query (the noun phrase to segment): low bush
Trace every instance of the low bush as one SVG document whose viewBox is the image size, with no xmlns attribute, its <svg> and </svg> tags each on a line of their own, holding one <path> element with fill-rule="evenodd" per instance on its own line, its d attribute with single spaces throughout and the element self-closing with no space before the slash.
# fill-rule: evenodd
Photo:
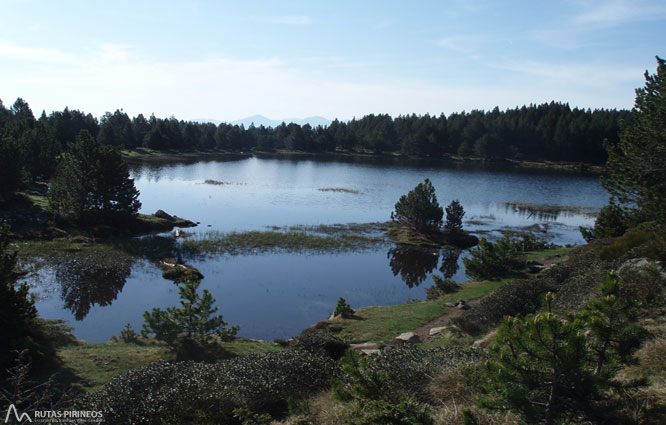
<svg viewBox="0 0 666 425">
<path fill-rule="evenodd" d="M 477 279 L 495 279 L 503 277 L 517 270 L 522 269 L 525 265 L 525 260 L 521 255 L 516 244 L 512 242 L 508 233 L 507 233 L 495 243 L 491 243 L 485 239 L 480 240 L 478 247 L 469 251 L 471 258 L 464 258 L 463 261 L 465 265 L 467 274 Z"/>
<path fill-rule="evenodd" d="M 659 378 L 666 378 L 666 338 L 662 337 L 648 341 L 644 345 L 637 353 L 638 363 L 638 367 L 642 375 L 646 377 Z"/>
<path fill-rule="evenodd" d="M 431 349 L 424 349 L 411 345 L 403 345 L 390 350 L 385 350 L 380 354 L 367 359 L 361 362 L 358 372 L 361 378 L 352 376 L 348 373 L 341 377 L 342 385 L 347 388 L 352 388 L 364 381 L 376 383 L 377 387 L 373 393 L 379 394 L 377 398 L 396 403 L 409 398 L 420 400 L 428 400 L 427 387 L 435 374 L 442 370 L 456 366 L 463 363 L 475 362 L 480 360 L 484 357 L 478 350 L 466 347 L 442 347 Z M 375 379 L 378 375 L 380 379 Z"/>
<path fill-rule="evenodd" d="M 407 399 L 398 403 L 391 403 L 381 400 L 373 400 L 365 402 L 361 404 L 361 417 L 351 421 L 349 425 L 385 424 L 400 425 L 433 425 L 434 423 L 430 408 L 426 405 L 417 402 L 411 399 Z"/>
<path fill-rule="evenodd" d="M 626 232 L 630 218 L 617 204 L 611 202 L 601 209 L 595 221 L 593 229 L 581 227 L 580 229 L 581 233 L 586 241 L 590 241 L 597 238 L 614 237 L 623 235 Z"/>
<path fill-rule="evenodd" d="M 349 345 L 343 340 L 329 331 L 324 329 L 309 328 L 302 332 L 300 336 L 296 337 L 289 347 L 295 350 L 303 350 L 315 354 L 320 354 L 328 356 L 335 360 L 339 359 L 343 356 Z"/>
<path fill-rule="evenodd" d="M 235 409 L 242 408 L 259 414 L 284 415 L 287 411 L 287 401 L 290 397 L 305 398 L 327 387 L 329 380 L 339 371 L 336 363 L 327 357 L 300 350 L 288 350 L 269 354 L 244 356 L 213 364 L 189 362 L 170 363 L 160 362 L 137 368 L 115 378 L 100 391 L 90 394 L 79 400 L 79 405 L 90 410 L 102 410 L 107 424 L 161 424 L 166 423 L 195 424 L 240 423 L 233 413 Z"/>
<path fill-rule="evenodd" d="M 442 296 L 446 294 L 450 294 L 458 291 L 461 286 L 457 283 L 451 279 L 444 279 L 436 275 L 432 275 L 433 280 L 435 285 L 426 289 L 426 300 L 435 300 Z"/>
<path fill-rule="evenodd" d="M 654 262 L 650 262 L 641 267 L 629 266 L 622 268 L 619 273 L 621 279 L 623 283 L 623 290 L 626 297 L 646 305 L 662 305 L 666 299 L 665 293 L 666 291 L 666 278 L 658 265 Z"/>
<path fill-rule="evenodd" d="M 354 311 L 344 298 L 340 297 L 338 301 L 335 309 L 333 313 L 334 317 L 340 315 L 344 317 L 348 317 L 353 316 L 354 312 Z"/>
<path fill-rule="evenodd" d="M 462 316 L 452 319 L 454 323 L 464 331 L 474 336 L 480 335 L 491 328 L 497 326 L 504 316 L 514 316 L 520 314 L 528 314 L 535 313 L 541 306 L 541 298 L 546 292 L 554 290 L 552 282 L 545 279 L 527 279 L 511 282 L 503 285 L 480 301 L 478 305 L 472 309 L 467 311 Z"/>
<path fill-rule="evenodd" d="M 633 230 L 616 239 L 609 245 L 603 248 L 600 253 L 600 257 L 602 260 L 609 261 L 617 260 L 623 257 L 633 249 L 653 239 L 654 239 L 654 233 L 638 230 Z"/>
<path fill-rule="evenodd" d="M 120 334 L 120 338 L 126 343 L 137 343 L 139 340 L 139 336 L 134 330 L 131 325 L 129 323 L 121 330 Z"/>
</svg>

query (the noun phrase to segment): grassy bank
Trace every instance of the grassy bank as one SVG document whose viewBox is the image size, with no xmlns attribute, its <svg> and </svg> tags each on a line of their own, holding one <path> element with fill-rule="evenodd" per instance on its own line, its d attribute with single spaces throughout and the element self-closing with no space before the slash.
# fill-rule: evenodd
<svg viewBox="0 0 666 425">
<path fill-rule="evenodd" d="M 449 305 L 459 300 L 468 301 L 486 295 L 504 284 L 513 280 L 511 277 L 503 280 L 493 281 L 472 281 L 464 283 L 458 292 L 441 297 L 434 301 L 423 301 L 409 302 L 405 304 L 390 306 L 377 306 L 361 308 L 357 310 L 352 318 L 347 319 L 337 318 L 323 322 L 320 326 L 325 327 L 350 343 L 360 343 L 369 341 L 380 343 L 388 341 L 402 333 L 409 331 L 430 321 L 445 313 L 447 309 L 454 308 Z"/>
<path fill-rule="evenodd" d="M 96 391 L 115 376 L 140 366 L 146 365 L 159 360 L 169 361 L 174 359 L 172 354 L 166 345 L 155 340 L 142 338 L 139 343 L 128 343 L 117 340 L 104 343 L 87 343 L 83 341 L 59 348 L 57 354 L 62 363 L 62 368 L 68 372 L 63 375 L 68 384 L 72 385 L 75 391 Z M 233 341 L 221 343 L 224 350 L 228 352 L 230 357 L 254 354 L 259 354 L 281 350 L 282 348 L 277 344 L 239 338 Z"/>
</svg>

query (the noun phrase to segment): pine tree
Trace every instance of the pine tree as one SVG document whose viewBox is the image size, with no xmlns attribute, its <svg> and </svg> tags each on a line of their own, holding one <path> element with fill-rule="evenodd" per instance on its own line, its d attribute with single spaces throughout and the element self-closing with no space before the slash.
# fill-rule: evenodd
<svg viewBox="0 0 666 425">
<path fill-rule="evenodd" d="M 174 351 L 180 359 L 201 359 L 206 358 L 209 351 L 215 346 L 215 342 L 232 340 L 239 328 L 238 326 L 227 328 L 228 323 L 224 321 L 222 315 L 214 315 L 219 308 L 213 306 L 215 300 L 207 289 L 200 296 L 198 289 L 201 281 L 190 275 L 183 284 L 179 285 L 180 307 L 170 307 L 164 310 L 155 307 L 151 312 L 144 312 L 144 323 L 142 331 L 143 336 L 154 334 L 156 339 L 163 341 Z"/>
<path fill-rule="evenodd" d="M 49 205 L 52 210 L 66 217 L 79 221 L 102 221 L 109 222 L 122 219 L 136 214 L 141 205 L 138 199 L 139 192 L 135 187 L 124 162 L 118 150 L 111 146 L 100 146 L 87 130 L 81 130 L 76 140 L 62 156 L 57 168 L 55 178 L 49 192 Z"/>
<path fill-rule="evenodd" d="M 458 231 L 462 230 L 462 219 L 465 214 L 464 210 L 462 206 L 458 200 L 453 200 L 446 208 L 446 221 L 445 228 L 451 231 Z"/>
<path fill-rule="evenodd" d="M 427 177 L 424 182 L 420 183 L 411 191 L 407 195 L 403 195 L 395 205 L 395 210 L 391 214 L 391 219 L 396 222 L 408 225 L 418 230 L 426 230 L 440 227 L 442 225 L 443 211 L 437 200 L 434 187 Z"/>
<path fill-rule="evenodd" d="M 622 122 L 619 142 L 615 144 L 607 141 L 604 146 L 608 152 L 607 168 L 609 173 L 608 178 L 602 180 L 603 185 L 627 213 L 640 213 L 639 221 L 654 220 L 666 221 L 666 62 L 657 56 L 658 65 L 656 74 L 645 73 L 645 86 L 636 90 L 635 104 L 630 123 Z"/>
</svg>

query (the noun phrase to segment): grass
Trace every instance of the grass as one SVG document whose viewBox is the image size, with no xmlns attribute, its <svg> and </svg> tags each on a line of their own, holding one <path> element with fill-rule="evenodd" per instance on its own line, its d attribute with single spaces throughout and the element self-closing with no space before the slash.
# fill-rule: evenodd
<svg viewBox="0 0 666 425">
<path fill-rule="evenodd" d="M 98 390 L 115 376 L 140 366 L 162 359 L 171 359 L 167 346 L 156 343 L 139 345 L 120 342 L 111 342 L 96 344 L 82 342 L 76 345 L 68 346 L 58 349 L 58 357 L 63 361 L 63 367 L 69 370 L 78 377 L 77 381 L 72 383 L 75 390 L 92 391 Z"/>
<path fill-rule="evenodd" d="M 555 263 L 559 263 L 568 259 L 569 255 L 576 247 L 560 247 L 556 248 L 538 251 L 526 251 L 523 253 L 528 261 L 546 260 L 556 259 Z"/>
<path fill-rule="evenodd" d="M 404 332 L 409 331 L 430 321 L 443 314 L 447 308 L 446 304 L 462 299 L 467 301 L 487 294 L 504 284 L 513 280 L 511 277 L 496 281 L 473 281 L 462 284 L 462 288 L 458 292 L 444 296 L 434 301 L 423 301 L 391 306 L 379 306 L 357 309 L 354 318 L 346 319 L 336 319 L 329 321 L 328 329 L 347 341 L 351 343 L 360 343 L 369 341 L 378 343 L 385 342 Z"/>
<path fill-rule="evenodd" d="M 512 208 L 516 211 L 522 213 L 526 213 L 530 216 L 536 216 L 540 218 L 557 218 L 561 213 L 570 214 L 581 214 L 593 217 L 597 215 L 598 209 L 594 208 L 575 206 L 549 205 L 537 204 L 532 204 L 514 201 L 510 201 L 505 203 L 506 206 Z"/>
<path fill-rule="evenodd" d="M 352 189 L 342 188 L 335 188 L 331 187 L 333 188 L 319 188 L 318 191 L 327 192 L 337 192 L 353 194 L 360 194 L 360 191 Z"/>
<path fill-rule="evenodd" d="M 228 233 L 213 231 L 197 236 L 192 239 L 185 239 L 183 243 L 185 248 L 195 253 L 218 254 L 226 254 L 233 255 L 259 253 L 281 250 L 288 252 L 348 252 L 361 251 L 387 242 L 381 237 L 341 230 L 335 231 L 329 228 L 317 233 L 305 229 L 289 228 L 284 230 L 233 232 Z"/>
<path fill-rule="evenodd" d="M 94 391 L 98 390 L 115 376 L 158 360 L 173 360 L 173 356 L 166 345 L 151 338 L 141 338 L 140 344 L 123 342 L 118 340 L 113 340 L 106 343 L 87 343 L 81 341 L 74 345 L 68 345 L 58 349 L 58 356 L 62 362 L 62 366 L 68 373 L 68 383 L 72 385 L 75 391 Z M 282 350 L 277 344 L 239 338 L 233 341 L 221 343 L 221 346 L 233 356 L 239 356 L 272 352 Z"/>
</svg>

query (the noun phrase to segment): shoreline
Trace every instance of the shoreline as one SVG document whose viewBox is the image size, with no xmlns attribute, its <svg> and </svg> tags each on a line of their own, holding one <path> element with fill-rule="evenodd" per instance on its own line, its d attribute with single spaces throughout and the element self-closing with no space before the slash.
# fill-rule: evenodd
<svg viewBox="0 0 666 425">
<path fill-rule="evenodd" d="M 398 163 L 410 163 L 414 162 L 445 166 L 456 166 L 461 165 L 478 166 L 492 168 L 507 168 L 521 170 L 542 170 L 597 175 L 605 174 L 605 167 L 601 165 L 575 162 L 566 162 L 519 160 L 507 158 L 489 158 L 456 156 L 428 157 L 420 157 L 405 155 L 398 152 L 377 154 L 365 152 L 326 152 L 280 151 L 272 152 L 258 151 L 238 152 L 217 150 L 205 151 L 158 151 L 145 148 L 140 148 L 133 150 L 122 150 L 122 156 L 130 164 L 165 162 L 196 162 L 204 160 L 226 160 L 245 159 L 254 157 L 264 159 L 308 159 L 326 161 L 357 162 L 394 161 Z"/>
</svg>

